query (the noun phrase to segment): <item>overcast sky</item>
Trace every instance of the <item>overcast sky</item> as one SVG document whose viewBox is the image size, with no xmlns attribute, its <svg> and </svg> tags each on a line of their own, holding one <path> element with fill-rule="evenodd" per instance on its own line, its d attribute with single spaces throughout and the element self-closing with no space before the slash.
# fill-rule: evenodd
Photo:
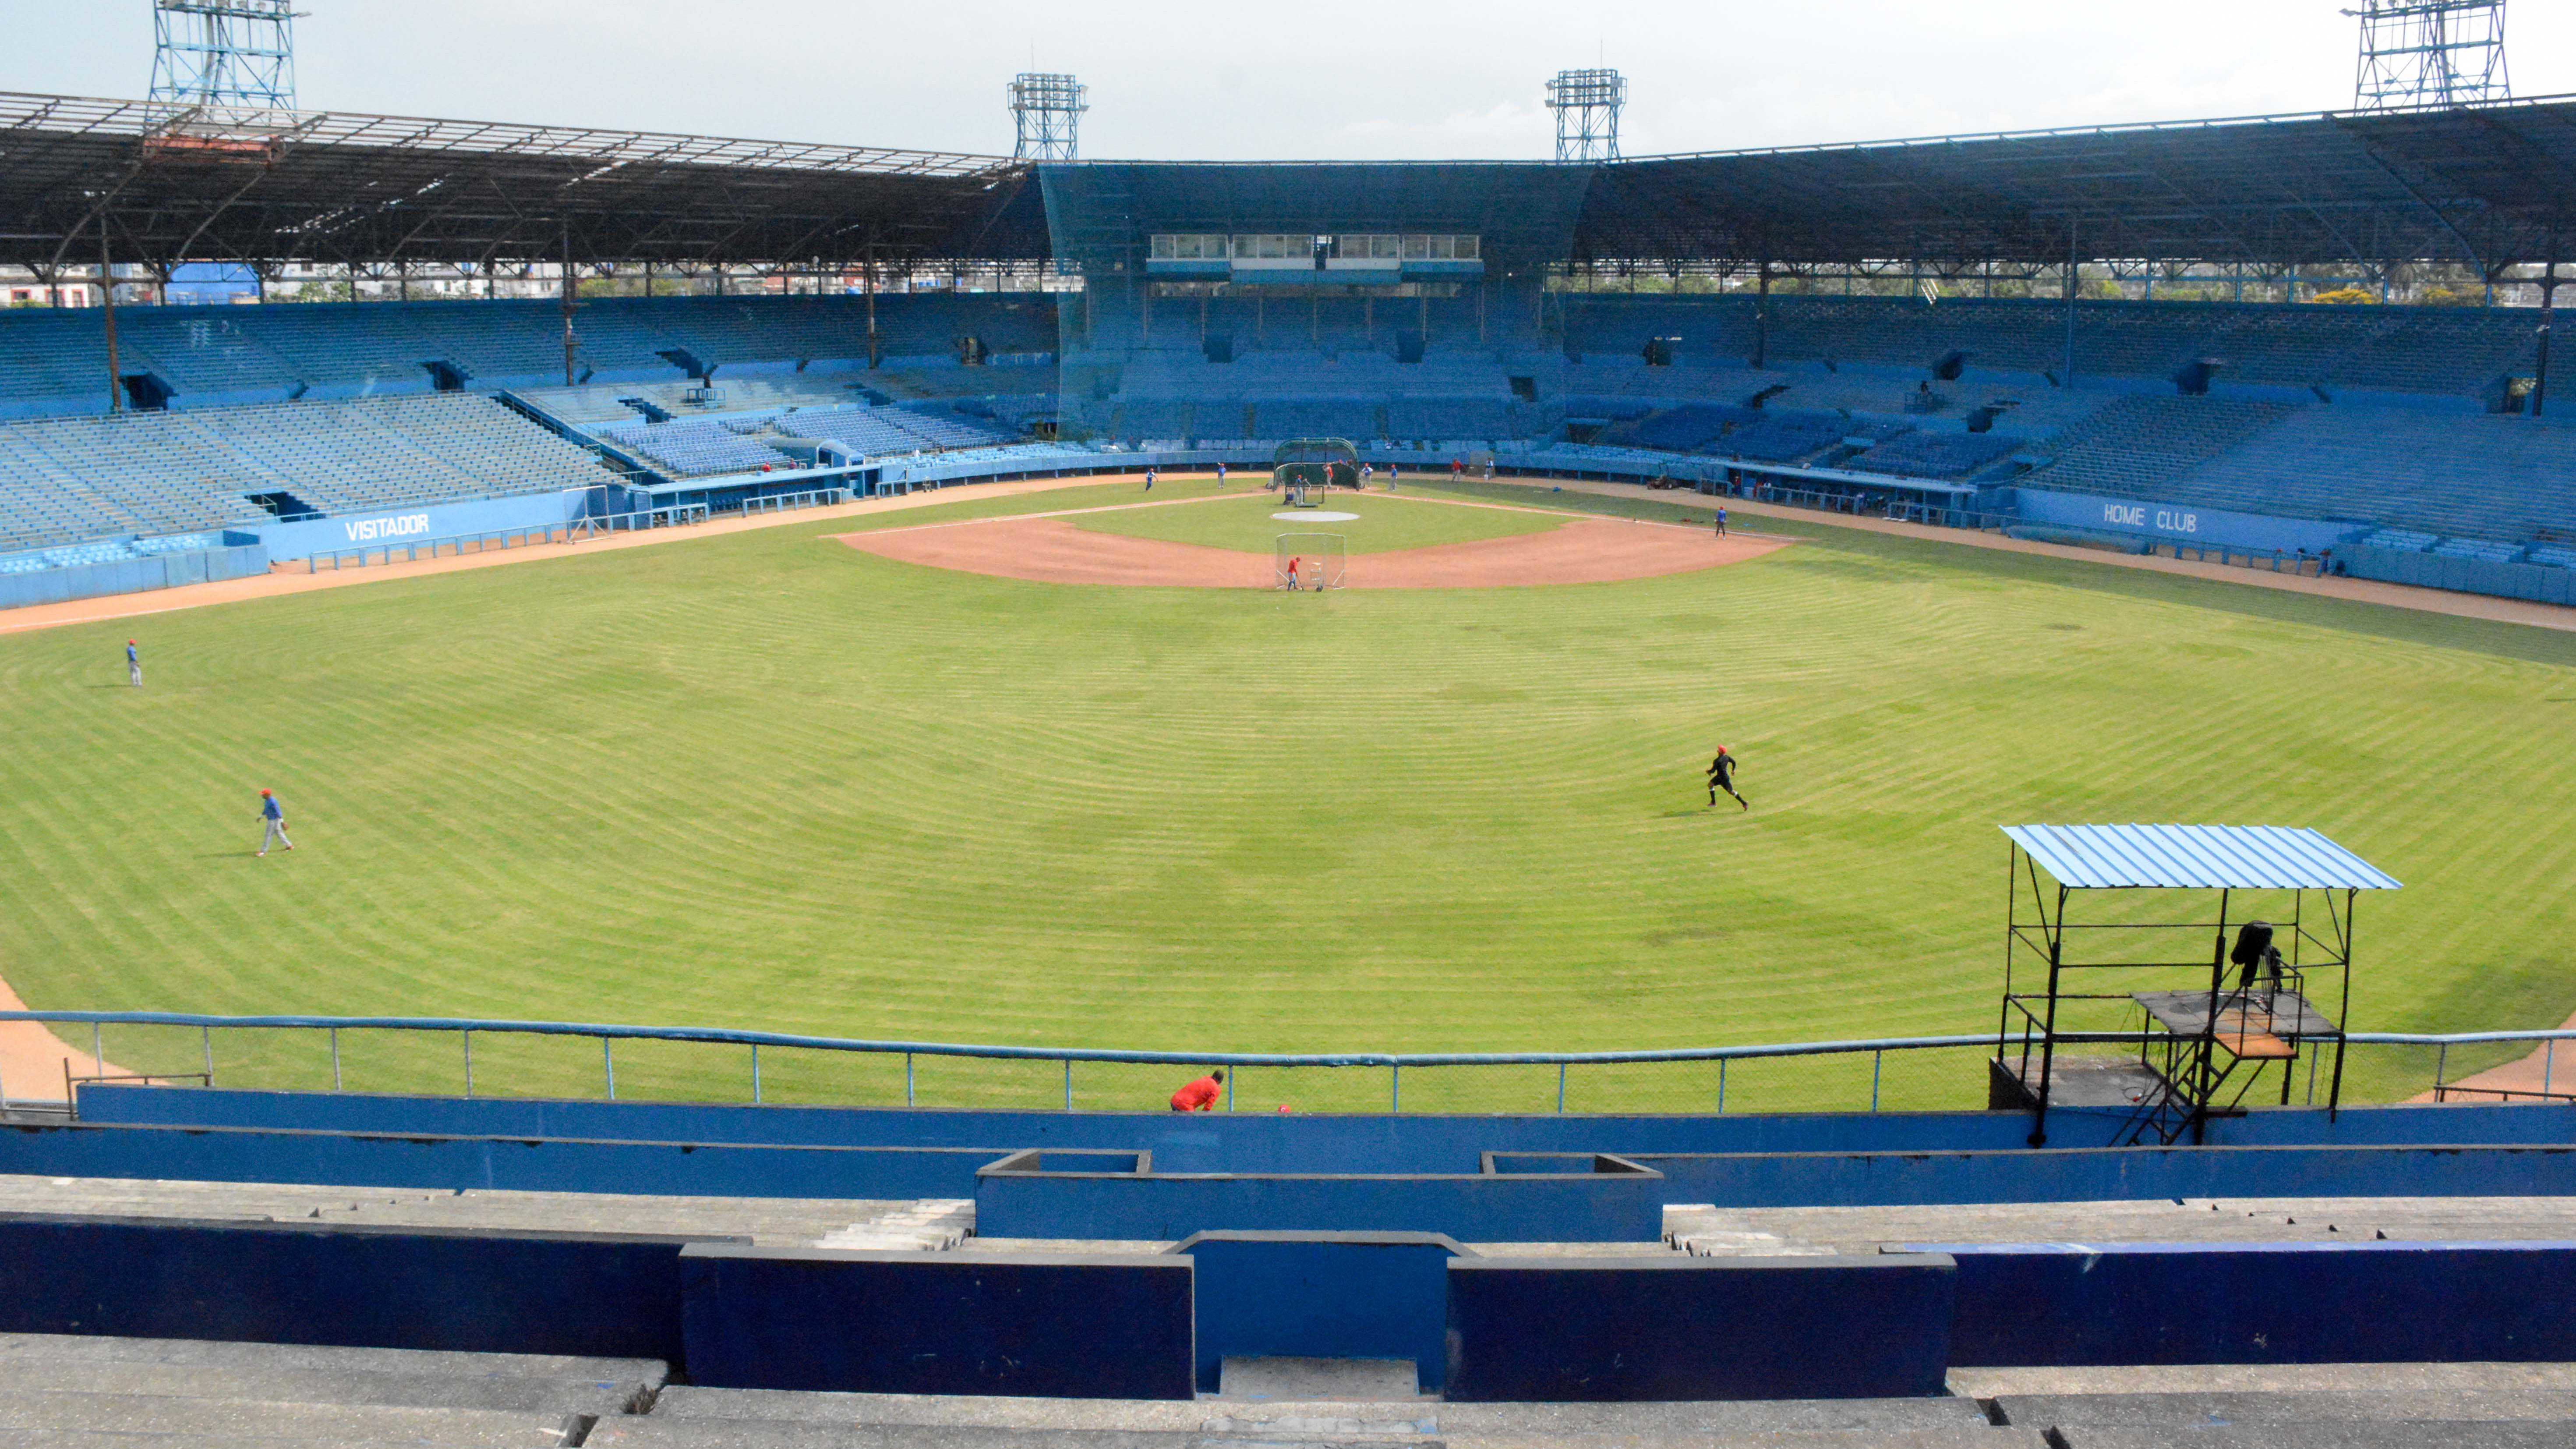
<svg viewBox="0 0 2576 1449">
<path fill-rule="evenodd" d="M 1553 153 L 1542 83 L 1559 69 L 1607 63 L 1631 78 L 1628 154 L 2331 109 L 2351 102 L 2357 31 L 2332 0 L 1630 0 L 1616 5 L 1580 0 L 1291 0 L 1287 3 L 869 3 L 859 0 L 308 0 L 298 31 L 301 101 L 306 107 L 994 153 L 1011 147 L 1004 86 L 1021 69 L 1072 70 L 1093 88 L 1085 156 L 1190 159 L 1544 157 Z M 146 91 L 153 45 L 150 0 L 0 0 L 0 89 L 125 97 Z M 2576 92 L 2576 2 L 2524 0 L 2513 15 L 2512 65 L 2517 95 Z"/>
</svg>

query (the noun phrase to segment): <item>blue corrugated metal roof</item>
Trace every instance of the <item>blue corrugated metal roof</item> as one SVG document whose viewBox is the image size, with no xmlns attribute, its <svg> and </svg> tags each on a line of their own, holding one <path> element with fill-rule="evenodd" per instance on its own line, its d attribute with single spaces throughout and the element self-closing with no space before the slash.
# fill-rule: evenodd
<svg viewBox="0 0 2576 1449">
<path fill-rule="evenodd" d="M 2006 833 L 2059 883 L 2075 888 L 2397 889 L 2400 883 L 2315 830 L 2305 828 L 2159 825 L 2076 826 L 2028 825 L 2003 827 Z"/>
</svg>

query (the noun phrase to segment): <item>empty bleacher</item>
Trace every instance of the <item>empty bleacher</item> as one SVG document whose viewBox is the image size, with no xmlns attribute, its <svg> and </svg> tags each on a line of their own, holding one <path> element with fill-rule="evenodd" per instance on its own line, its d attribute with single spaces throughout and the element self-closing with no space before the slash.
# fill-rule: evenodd
<svg viewBox="0 0 2576 1449">
<path fill-rule="evenodd" d="M 2119 397 L 2089 419 L 2055 438 L 2049 449 L 2054 461 L 2025 480 L 2030 486 L 2078 492 L 2138 497 L 2171 497 L 2171 485 L 2194 470 L 2301 411 L 2296 405 L 2148 394 Z"/>
<path fill-rule="evenodd" d="M 2164 379 L 2198 362 L 2212 363 L 2216 380 L 2293 388 L 2356 389 L 2481 399 L 2507 374 L 2530 375 L 2536 357 L 2535 317 L 2522 309 L 2117 302 L 2083 302 L 2077 309 L 2074 364 L 2077 375 Z M 1568 349 L 1592 367 L 1640 356 L 1650 338 L 1679 339 L 1678 368 L 1740 365 L 1759 351 L 1769 367 L 1811 362 L 1926 371 L 1956 354 L 1970 378 L 1996 373 L 2066 376 L 2066 314 L 2051 302 L 1777 295 L 1769 298 L 1767 326 L 1757 325 L 1757 299 L 1741 294 L 1692 298 L 1590 294 L 1562 299 Z M 1605 384 L 1584 391 L 1625 391 Z"/>
<path fill-rule="evenodd" d="M 2010 434 L 1953 432 L 1919 429 L 1881 443 L 1842 464 L 1847 469 L 1894 476 L 1939 479 L 1965 479 L 2029 446 L 2027 440 Z"/>
<path fill-rule="evenodd" d="M 452 367 L 478 389 L 564 384 L 563 316 L 558 304 L 531 301 L 436 302 L 125 308 L 119 313 L 120 370 L 161 378 L 181 406 L 434 391 L 432 362 Z M 818 362 L 863 368 L 869 356 L 870 307 L 864 297 L 593 299 L 576 313 L 577 373 L 637 382 L 681 380 L 680 355 L 721 368 L 802 368 Z M 880 356 L 921 360 L 930 372 L 966 372 L 988 377 L 1008 369 L 950 367 L 971 338 L 989 353 L 1028 357 L 1054 351 L 1057 326 L 1055 298 L 1040 294 L 880 296 L 873 308 Z M 41 417 L 105 411 L 107 389 L 103 318 L 88 308 L 0 310 L 0 417 Z"/>
<path fill-rule="evenodd" d="M 2546 530 L 2576 527 L 2576 427 L 2551 420 L 2496 415 L 2318 407 L 2300 411 L 2165 483 L 2162 497 L 2255 513 L 2369 520 L 2441 535 L 2526 542 Z M 2029 480 L 2042 487 L 2055 470 Z"/>
<path fill-rule="evenodd" d="M 664 472 L 679 477 L 711 476 L 778 469 L 790 465 L 787 457 L 765 440 L 767 430 L 761 423 L 716 418 L 692 419 L 657 423 L 639 423 L 602 426 L 595 430 L 596 435 Z"/>
<path fill-rule="evenodd" d="M 925 405 L 802 408 L 773 413 L 739 414 L 593 425 L 593 435 L 675 477 L 701 478 L 802 466 L 781 446 L 795 440 L 835 442 L 866 459 L 939 450 L 988 448 L 1012 442 L 1014 436 L 992 420 Z"/>
<path fill-rule="evenodd" d="M 0 549 L 27 549 L 121 534 L 159 535 L 270 521 L 274 515 L 254 499 L 284 493 L 322 513 L 593 486 L 605 477 L 591 453 L 547 432 L 486 397 L 451 394 L 0 423 Z"/>
</svg>

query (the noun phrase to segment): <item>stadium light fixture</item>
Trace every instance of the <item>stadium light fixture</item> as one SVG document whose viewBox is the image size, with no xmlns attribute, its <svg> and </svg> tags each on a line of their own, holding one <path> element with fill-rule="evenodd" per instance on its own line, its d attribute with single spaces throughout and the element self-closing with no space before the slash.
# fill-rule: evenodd
<svg viewBox="0 0 2576 1449">
<path fill-rule="evenodd" d="M 2505 51 L 2506 0 L 2366 0 L 2362 7 L 2341 12 L 2361 21 L 2361 42 L 2355 101 L 2356 110 L 2368 111 L 2478 105 L 2510 100 L 2511 93 Z"/>
<path fill-rule="evenodd" d="M 1016 76 L 1009 88 L 1010 106 L 1015 118 L 1016 140 L 1014 159 L 1030 161 L 1071 161 L 1079 158 L 1079 118 L 1088 110 L 1087 89 L 1073 74 L 1031 72 Z"/>
<path fill-rule="evenodd" d="M 290 0 L 155 0 L 156 52 L 149 99 L 170 105 L 292 111 L 295 107 L 293 22 L 297 15 Z"/>
<path fill-rule="evenodd" d="M 1618 71 L 1606 68 L 1562 71 L 1547 84 L 1547 106 L 1557 117 L 1557 160 L 1562 161 L 1614 161 L 1620 159 L 1620 123 L 1627 97 L 1626 82 Z"/>
</svg>

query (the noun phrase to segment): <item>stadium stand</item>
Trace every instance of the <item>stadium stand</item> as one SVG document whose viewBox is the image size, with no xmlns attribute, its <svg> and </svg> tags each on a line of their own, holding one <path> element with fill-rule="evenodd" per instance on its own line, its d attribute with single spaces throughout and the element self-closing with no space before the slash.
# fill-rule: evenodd
<svg viewBox="0 0 2576 1449">
<path fill-rule="evenodd" d="M 2140 394 L 2119 398 L 2089 419 L 2059 435 L 2048 448 L 2054 461 L 2025 480 L 2030 486 L 2133 497 L 2165 497 L 2172 482 L 2299 412 L 2297 405 Z"/>
<path fill-rule="evenodd" d="M 390 505 L 595 486 L 605 478 L 594 455 L 531 424 L 488 397 L 444 395 L 0 423 L 0 549 L 39 548 L 115 534 L 163 535 L 271 521 L 280 514 L 256 500 L 290 498 L 321 514 L 356 511 Z"/>
<path fill-rule="evenodd" d="M 2028 441 L 2016 435 L 1997 433 L 1938 432 L 1923 428 L 1880 443 L 1843 464 L 1845 468 L 1893 476 L 1947 479 L 1965 479 L 2029 446 Z"/>
<path fill-rule="evenodd" d="M 2077 307 L 2076 368 L 2078 374 L 2163 380 L 2195 362 L 2211 362 L 2218 381 L 2482 398 L 2503 376 L 2531 371 L 2536 347 L 2531 319 L 2512 309 L 2351 307 L 2087 301 Z M 1697 366 L 1742 364 L 1759 350 L 1772 368 L 1794 363 L 1859 364 L 1923 372 L 1956 354 L 1971 376 L 2008 373 L 2064 378 L 2067 340 L 2064 309 L 2046 302 L 1774 295 L 1763 326 L 1756 299 L 1741 293 L 1701 298 L 1627 297 L 1613 293 L 1569 296 L 1564 303 L 1568 347 L 1590 366 L 1640 355 L 1651 338 L 1681 338 L 1679 361 Z"/>
<path fill-rule="evenodd" d="M 453 368 L 478 388 L 564 384 L 562 311 L 551 303 L 518 301 L 127 308 L 120 317 L 120 368 L 125 375 L 150 374 L 169 386 L 175 407 L 436 391 L 432 363 Z M 866 366 L 870 309 L 866 298 L 612 298 L 586 302 L 578 315 L 579 366 L 584 372 L 639 382 L 676 380 L 685 371 L 675 354 L 722 368 L 798 369 L 815 363 Z M 990 353 L 1029 356 L 1053 353 L 1058 325 L 1052 296 L 1000 294 L 913 295 L 877 297 L 874 312 L 881 356 L 934 362 L 927 372 L 974 373 L 981 382 L 1006 370 L 952 366 L 968 338 Z M 106 367 L 103 320 L 87 308 L 0 310 L 0 417 L 34 417 L 104 411 Z"/>
<path fill-rule="evenodd" d="M 2375 521 L 2439 534 L 2528 541 L 2544 530 L 2576 525 L 2576 428 L 2553 419 L 2339 407 L 2299 409 L 2179 474 L 2164 473 L 2147 495 L 2265 514 Z M 2057 467 L 2030 477 L 2033 486 L 2066 486 Z M 2172 414 L 2194 415 L 2193 400 L 2176 400 Z"/>
</svg>

